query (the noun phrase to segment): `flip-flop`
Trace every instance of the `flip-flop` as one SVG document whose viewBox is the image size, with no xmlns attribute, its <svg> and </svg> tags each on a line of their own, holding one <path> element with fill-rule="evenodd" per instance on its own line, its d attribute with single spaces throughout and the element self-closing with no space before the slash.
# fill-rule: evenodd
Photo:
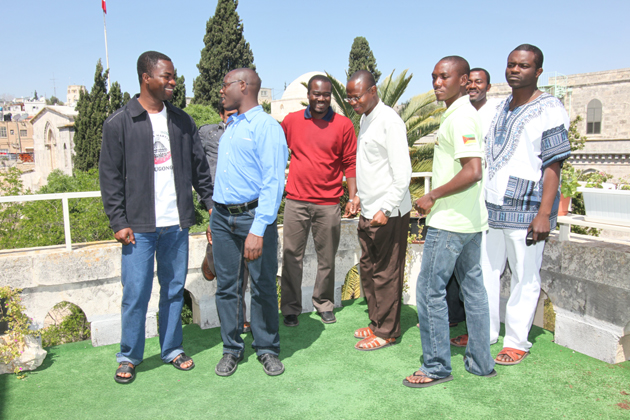
<svg viewBox="0 0 630 420">
<path fill-rule="evenodd" d="M 180 355 L 176 356 L 176 357 L 171 363 L 175 368 L 184 371 L 188 371 L 192 370 L 195 366 L 194 362 L 193 361 L 192 365 L 187 368 L 183 368 L 182 366 L 185 362 L 193 360 L 191 358 L 185 355 L 185 353 L 181 353 Z"/>
<path fill-rule="evenodd" d="M 119 363 L 120 364 L 117 370 L 116 369 L 115 380 L 116 382 L 122 384 L 127 384 L 132 382 L 135 378 L 135 368 L 129 361 L 124 361 Z M 120 373 L 128 373 L 132 375 L 129 377 L 122 377 L 117 375 Z"/>
<path fill-rule="evenodd" d="M 498 353 L 495 363 L 502 365 L 514 365 L 518 364 L 523 361 L 523 359 L 529 355 L 529 352 L 513 348 L 505 347 Z M 498 355 L 506 355 L 513 360 L 509 362 L 498 360 Z"/>
<path fill-rule="evenodd" d="M 413 383 L 409 381 L 405 378 L 403 381 L 403 385 L 414 388 L 424 388 L 432 386 L 453 380 L 453 376 L 449 375 L 448 377 L 436 379 L 430 378 L 433 381 L 422 383 Z M 416 371 L 412 376 L 423 376 L 429 378 L 429 377 L 420 371 Z"/>
</svg>

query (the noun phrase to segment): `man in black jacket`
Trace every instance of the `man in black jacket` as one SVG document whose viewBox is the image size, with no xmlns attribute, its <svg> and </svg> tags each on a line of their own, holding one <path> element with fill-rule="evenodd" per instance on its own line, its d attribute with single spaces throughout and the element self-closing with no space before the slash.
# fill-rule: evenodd
<svg viewBox="0 0 630 420">
<path fill-rule="evenodd" d="M 123 244 L 121 277 L 123 286 L 121 342 L 117 360 L 120 364 L 115 375 L 116 382 L 127 383 L 135 379 L 135 368 L 143 359 L 146 315 L 152 289 L 154 269 L 154 257 L 157 262 L 157 275 L 160 286 L 159 313 L 159 336 L 162 360 L 181 370 L 190 370 L 195 366 L 192 360 L 183 353 L 181 315 L 185 282 L 188 266 L 188 228 L 195 223 L 192 189 L 193 185 L 211 214 L 213 189 L 210 172 L 193 119 L 181 110 L 166 102 L 172 98 L 176 83 L 173 63 L 166 55 L 150 50 L 139 57 L 137 67 L 141 92 L 105 121 L 99 166 L 100 182 L 103 204 L 117 241 Z"/>
</svg>

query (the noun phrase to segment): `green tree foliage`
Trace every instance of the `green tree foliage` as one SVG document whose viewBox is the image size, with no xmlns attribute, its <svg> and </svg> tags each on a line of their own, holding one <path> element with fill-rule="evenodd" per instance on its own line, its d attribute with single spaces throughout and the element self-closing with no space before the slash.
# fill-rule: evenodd
<svg viewBox="0 0 630 420">
<path fill-rule="evenodd" d="M 50 314 L 67 314 L 61 320 L 55 320 L 55 323 L 41 330 L 42 344 L 43 347 L 49 347 L 67 343 L 88 340 L 91 336 L 91 323 L 88 322 L 85 314 L 80 307 L 68 302 L 61 302 L 54 307 Z"/>
<path fill-rule="evenodd" d="M 60 199 L 19 203 L 8 203 L 0 206 L 0 249 L 11 249 L 62 244 L 65 242 L 62 204 Z M 93 198 L 68 199 L 72 243 L 88 242 L 113 239 L 113 234 L 109 226 L 109 222 L 99 197 Z M 74 176 L 68 176 L 57 170 L 52 172 L 48 178 L 48 184 L 38 190 L 36 194 L 46 194 L 68 192 L 93 191 L 99 190 L 98 170 L 93 169 L 87 172 L 76 172 Z M 0 187 L 4 195 L 12 195 L 29 194 L 30 190 L 24 190 L 19 177 L 19 170 L 14 169 L 7 172 L 0 173 Z"/>
<path fill-rule="evenodd" d="M 186 108 L 186 92 L 185 79 L 183 75 L 177 77 L 177 69 L 175 69 L 176 88 L 174 88 L 173 97 L 171 103 L 175 106 L 181 109 Z"/>
<path fill-rule="evenodd" d="M 123 96 L 120 85 L 117 81 L 112 83 L 111 88 L 109 94 L 110 103 L 109 104 L 109 112 L 110 114 L 120 108 L 124 105 L 123 100 Z"/>
<path fill-rule="evenodd" d="M 219 115 L 211 106 L 207 105 L 194 104 L 184 108 L 184 111 L 190 115 L 194 120 L 198 128 L 207 124 L 218 124 L 221 120 Z"/>
<path fill-rule="evenodd" d="M 48 99 L 46 99 L 46 105 L 64 105 L 64 103 L 57 98 L 57 97 L 53 95 Z"/>
<path fill-rule="evenodd" d="M 193 89 L 194 93 L 193 104 L 211 105 L 217 111 L 220 98 L 219 91 L 224 77 L 229 71 L 239 68 L 250 68 L 255 70 L 254 59 L 250 46 L 243 36 L 243 25 L 237 12 L 238 0 L 219 0 L 213 17 L 208 20 L 204 40 L 205 47 L 202 49 L 200 61 L 197 66 L 200 74 L 193 82 Z"/>
<path fill-rule="evenodd" d="M 263 109 L 267 114 L 271 114 L 271 103 L 268 101 L 264 101 L 259 105 L 261 105 Z"/>
<path fill-rule="evenodd" d="M 36 89 L 34 92 L 34 100 L 38 100 L 39 99 Z"/>
<path fill-rule="evenodd" d="M 378 83 L 381 75 L 381 73 L 377 68 L 376 60 L 366 38 L 359 36 L 354 39 L 349 56 L 349 65 L 347 73 L 348 78 L 358 70 L 367 70 L 372 73 L 377 83 Z"/>
<path fill-rule="evenodd" d="M 90 92 L 81 91 L 79 99 L 76 106 L 78 113 L 74 124 L 75 132 L 74 140 L 75 144 L 74 169 L 78 171 L 87 171 L 98 166 L 102 137 L 102 127 L 105 120 L 109 114 L 109 97 L 106 87 L 108 71 L 103 72 L 103 67 L 99 58 L 96 66 L 96 70 L 94 78 L 94 84 Z"/>
<path fill-rule="evenodd" d="M 123 105 L 125 105 L 129 102 L 130 98 L 130 94 L 128 92 L 124 92 L 123 97 Z"/>
<path fill-rule="evenodd" d="M 585 142 L 587 139 L 587 137 L 579 133 L 578 127 L 580 123 L 583 119 L 579 114 L 570 122 L 570 126 L 568 132 L 568 137 L 572 151 L 582 150 L 585 146 Z"/>
</svg>

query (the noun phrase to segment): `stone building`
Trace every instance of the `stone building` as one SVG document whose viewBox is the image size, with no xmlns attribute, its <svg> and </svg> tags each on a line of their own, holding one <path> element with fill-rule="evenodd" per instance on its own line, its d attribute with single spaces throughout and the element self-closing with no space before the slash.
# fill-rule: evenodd
<svg viewBox="0 0 630 420">
<path fill-rule="evenodd" d="M 80 97 L 80 92 L 82 91 L 86 92 L 86 87 L 82 85 L 68 85 L 67 90 L 67 94 L 66 105 L 69 106 L 75 106 Z"/>
<path fill-rule="evenodd" d="M 630 177 L 630 68 L 572 75 L 567 76 L 555 73 L 545 77 L 545 72 L 539 80 L 539 87 L 555 95 L 564 103 L 571 120 L 579 115 L 583 118 L 578 127 L 579 132 L 587 137 L 584 149 L 574 152 L 569 161 L 578 169 L 589 171 L 602 171 L 612 175 L 616 179 Z M 506 98 L 511 92 L 510 87 L 505 83 L 492 84 L 488 97 Z"/>
<path fill-rule="evenodd" d="M 14 155 L 22 153 L 33 153 L 33 128 L 31 122 L 27 121 L 0 121 L 0 156 Z"/>
<path fill-rule="evenodd" d="M 24 180 L 25 184 L 35 188 L 45 185 L 47 177 L 53 170 L 58 169 L 67 175 L 71 175 L 73 166 L 72 161 L 74 142 L 74 119 L 78 114 L 74 107 L 62 106 L 47 106 L 32 119 L 34 146 L 35 170 Z"/>
</svg>

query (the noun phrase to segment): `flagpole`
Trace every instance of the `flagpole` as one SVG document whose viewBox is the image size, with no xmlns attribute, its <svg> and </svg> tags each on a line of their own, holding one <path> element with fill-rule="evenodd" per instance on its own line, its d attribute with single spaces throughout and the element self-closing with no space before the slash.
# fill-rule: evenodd
<svg viewBox="0 0 630 420">
<path fill-rule="evenodd" d="M 106 17 L 106 12 L 107 11 L 103 10 L 104 28 L 105 41 L 106 55 L 106 60 L 107 70 L 109 70 L 108 45 L 107 42 Z M 112 90 L 111 89 L 110 73 L 108 71 L 108 91 Z"/>
</svg>

